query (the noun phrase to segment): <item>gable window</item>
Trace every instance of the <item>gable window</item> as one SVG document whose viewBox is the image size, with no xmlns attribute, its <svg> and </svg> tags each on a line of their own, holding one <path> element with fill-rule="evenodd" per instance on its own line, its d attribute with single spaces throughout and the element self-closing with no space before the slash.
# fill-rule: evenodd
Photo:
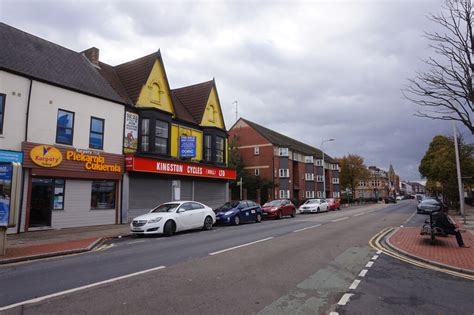
<svg viewBox="0 0 474 315">
<path fill-rule="evenodd" d="M 212 136 L 210 135 L 205 135 L 204 140 L 204 160 L 209 162 L 212 161 Z"/>
<path fill-rule="evenodd" d="M 56 142 L 61 144 L 72 145 L 73 143 L 74 120 L 74 113 L 66 110 L 59 109 L 58 112 L 57 119 Z"/>
<path fill-rule="evenodd" d="M 255 175 L 258 176 L 260 175 L 260 169 L 256 168 L 258 169 L 255 169 Z"/>
<path fill-rule="evenodd" d="M 254 150 L 254 155 L 259 155 L 259 147 L 255 147 Z"/>
<path fill-rule="evenodd" d="M 4 116 L 5 110 L 5 105 L 6 95 L 4 94 L 0 94 L 0 134 L 3 134 Z"/>
<path fill-rule="evenodd" d="M 209 105 L 208 108 L 208 118 L 209 122 L 215 122 L 216 120 L 216 112 L 214 108 L 214 105 Z"/>
<path fill-rule="evenodd" d="M 288 157 L 289 156 L 289 152 L 288 148 L 279 148 L 279 156 L 284 156 Z"/>
<path fill-rule="evenodd" d="M 220 163 L 224 163 L 224 155 L 225 141 L 223 137 L 217 136 L 216 139 L 216 162 Z"/>
<path fill-rule="evenodd" d="M 150 151 L 150 119 L 142 119 L 141 124 L 141 151 L 148 152 Z"/>
<path fill-rule="evenodd" d="M 150 96 L 150 100 L 151 102 L 156 104 L 160 104 L 160 97 L 161 92 L 159 84 L 155 82 L 150 86 L 149 87 L 151 91 Z"/>
<path fill-rule="evenodd" d="M 95 117 L 91 117 L 90 130 L 89 147 L 95 149 L 103 149 L 104 129 L 104 119 L 97 118 Z"/>
<path fill-rule="evenodd" d="M 168 133 L 169 127 L 168 123 L 160 120 L 156 120 L 155 125 L 155 153 L 166 155 L 168 150 L 167 151 L 168 145 Z"/>
</svg>

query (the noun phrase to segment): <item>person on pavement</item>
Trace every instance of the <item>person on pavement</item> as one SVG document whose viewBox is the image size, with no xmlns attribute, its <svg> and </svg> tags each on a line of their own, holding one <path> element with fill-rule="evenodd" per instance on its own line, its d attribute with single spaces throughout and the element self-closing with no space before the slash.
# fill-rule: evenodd
<svg viewBox="0 0 474 315">
<path fill-rule="evenodd" d="M 435 225 L 439 227 L 447 234 L 451 235 L 455 235 L 457 242 L 460 247 L 468 248 L 470 247 L 469 245 L 465 245 L 459 229 L 457 225 L 451 222 L 450 218 L 448 216 L 448 208 L 446 207 L 442 207 L 442 208 L 436 217 L 435 224 Z"/>
</svg>

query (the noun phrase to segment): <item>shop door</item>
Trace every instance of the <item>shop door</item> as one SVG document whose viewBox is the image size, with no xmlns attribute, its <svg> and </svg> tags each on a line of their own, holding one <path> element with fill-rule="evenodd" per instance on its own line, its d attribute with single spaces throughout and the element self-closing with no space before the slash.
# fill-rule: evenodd
<svg viewBox="0 0 474 315">
<path fill-rule="evenodd" d="M 32 178 L 31 198 L 29 228 L 51 226 L 52 205 L 53 195 L 53 179 L 39 178 Z"/>
</svg>

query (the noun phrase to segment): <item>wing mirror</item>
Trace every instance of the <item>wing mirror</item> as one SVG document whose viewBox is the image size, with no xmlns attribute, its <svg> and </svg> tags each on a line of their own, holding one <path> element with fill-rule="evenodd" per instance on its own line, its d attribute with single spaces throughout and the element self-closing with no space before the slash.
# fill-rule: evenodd
<svg viewBox="0 0 474 315">
<path fill-rule="evenodd" d="M 182 213 L 186 211 L 187 210 L 180 208 L 182 209 L 178 209 L 177 212 L 178 213 Z"/>
</svg>

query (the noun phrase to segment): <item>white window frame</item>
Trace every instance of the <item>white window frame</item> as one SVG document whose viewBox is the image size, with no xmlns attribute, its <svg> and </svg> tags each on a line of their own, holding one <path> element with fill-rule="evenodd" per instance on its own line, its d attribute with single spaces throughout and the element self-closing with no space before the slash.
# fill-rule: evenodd
<svg viewBox="0 0 474 315">
<path fill-rule="evenodd" d="M 314 181 L 314 173 L 305 173 L 305 180 L 308 181 Z"/>
<path fill-rule="evenodd" d="M 279 169 L 279 177 L 282 178 L 289 178 L 289 169 Z"/>
<path fill-rule="evenodd" d="M 333 192 L 333 198 L 340 198 L 340 192 Z"/>
<path fill-rule="evenodd" d="M 279 150 L 279 154 L 277 155 L 281 156 L 285 156 L 288 157 L 289 155 L 289 150 L 288 148 L 284 148 L 280 147 Z"/>
<path fill-rule="evenodd" d="M 279 193 L 279 198 L 284 199 L 290 198 L 290 191 L 288 190 L 280 190 Z"/>
<path fill-rule="evenodd" d="M 254 148 L 254 155 L 259 155 L 260 151 L 259 152 L 259 147 L 257 146 L 255 147 Z"/>
<path fill-rule="evenodd" d="M 313 191 L 306 191 L 306 198 L 314 198 L 315 196 L 315 192 Z"/>
<path fill-rule="evenodd" d="M 322 198 L 323 196 L 323 192 L 321 191 L 317 191 L 317 198 Z"/>
<path fill-rule="evenodd" d="M 335 184 L 339 184 L 339 178 L 335 177 L 337 178 L 332 178 L 332 183 Z"/>
<path fill-rule="evenodd" d="M 260 169 L 257 168 L 253 171 L 255 172 L 255 176 L 259 176 L 260 174 Z"/>
<path fill-rule="evenodd" d="M 323 164 L 321 159 L 317 159 L 319 160 L 316 160 L 316 166 L 322 166 Z"/>
<path fill-rule="evenodd" d="M 323 175 L 317 175 L 316 179 L 318 183 L 319 182 L 324 182 L 324 180 Z"/>
<path fill-rule="evenodd" d="M 314 159 L 313 156 L 305 156 L 305 163 L 314 163 Z"/>
</svg>

